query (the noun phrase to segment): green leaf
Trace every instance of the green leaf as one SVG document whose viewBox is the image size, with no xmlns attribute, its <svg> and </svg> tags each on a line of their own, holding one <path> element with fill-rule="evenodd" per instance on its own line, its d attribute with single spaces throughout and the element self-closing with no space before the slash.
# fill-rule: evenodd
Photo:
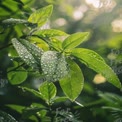
<svg viewBox="0 0 122 122">
<path fill-rule="evenodd" d="M 51 82 L 57 81 L 62 78 L 68 74 L 68 69 L 66 60 L 64 55 L 58 52 L 54 51 L 48 51 L 44 52 L 44 53 L 41 58 L 41 62 L 40 60 L 42 70 L 44 75 L 46 79 L 46 81 L 53 81 Z"/>
<path fill-rule="evenodd" d="M 35 11 L 36 12 L 32 13 L 28 19 L 29 22 L 33 23 L 37 23 L 39 27 L 40 26 L 41 26 L 45 24 L 48 20 L 48 19 L 52 13 L 53 7 L 52 5 L 49 5 L 47 6 Z"/>
<path fill-rule="evenodd" d="M 51 46 L 56 50 L 60 52 L 61 50 L 62 52 L 62 42 L 59 40 L 55 38 L 51 38 Z"/>
<path fill-rule="evenodd" d="M 25 90 L 32 93 L 36 96 L 44 100 L 42 93 L 40 93 L 40 92 L 33 89 L 32 89 L 25 87 L 19 87 L 22 88 L 24 90 Z"/>
<path fill-rule="evenodd" d="M 39 30 L 34 32 L 32 35 L 36 35 L 42 37 L 50 37 L 61 36 L 65 36 L 69 35 L 64 32 L 59 30 L 53 29 L 42 29 L 44 30 Z"/>
<path fill-rule="evenodd" d="M 21 42 L 26 48 L 33 56 L 38 63 L 39 65 L 40 63 L 41 57 L 43 53 L 43 50 L 35 45 L 36 44 L 33 44 L 28 41 L 24 39 L 19 40 L 21 41 Z"/>
<path fill-rule="evenodd" d="M 71 35 L 64 40 L 62 44 L 63 49 L 70 49 L 74 48 L 80 44 L 84 41 L 88 39 L 88 37 L 89 33 L 87 32 L 77 32 L 79 33 L 75 33 Z"/>
<path fill-rule="evenodd" d="M 38 112 L 40 117 L 42 118 L 46 116 L 47 112 L 49 109 L 50 108 L 48 108 L 43 105 L 39 103 L 33 103 L 32 102 L 31 107 L 36 108 L 42 108 L 42 110 Z"/>
<path fill-rule="evenodd" d="M 103 106 L 102 109 L 108 109 L 112 111 L 112 112 L 116 112 L 117 114 L 117 111 L 119 116 L 120 111 L 122 116 L 122 108 L 118 107 L 113 107 Z"/>
<path fill-rule="evenodd" d="M 66 97 L 60 97 L 59 96 L 55 97 L 52 101 L 55 103 L 59 102 L 63 102 L 69 99 L 67 98 L 69 97 L 64 96 Z"/>
<path fill-rule="evenodd" d="M 116 103 L 117 104 L 115 105 L 120 104 L 122 103 L 122 96 L 112 93 L 106 93 L 108 92 L 102 93 L 103 92 L 98 92 L 98 96 L 105 100 L 106 101 L 112 104 Z"/>
<path fill-rule="evenodd" d="M 12 104 L 6 104 L 8 105 L 4 105 L 6 106 L 18 112 L 18 113 L 22 113 L 22 110 L 26 107 L 24 106 Z"/>
<path fill-rule="evenodd" d="M 17 52 L 22 60 L 28 65 L 34 68 L 38 68 L 37 63 L 37 62 L 33 56 L 22 43 L 21 43 L 15 38 L 13 38 L 12 41 L 12 43 Z"/>
<path fill-rule="evenodd" d="M 36 0 L 30 0 L 32 1 L 28 0 L 22 0 L 20 1 L 24 4 L 24 8 L 26 5 L 27 9 L 28 7 L 33 5 L 35 1 Z M 15 0 L 17 1 L 19 0 Z"/>
<path fill-rule="evenodd" d="M 35 107 L 28 107 L 24 109 L 22 114 L 22 118 L 27 118 L 33 115 L 36 115 L 36 113 L 44 109 L 45 108 Z"/>
<path fill-rule="evenodd" d="M 49 50 L 49 45 L 43 40 L 35 36 L 31 36 L 30 38 L 29 36 L 29 42 L 30 40 L 33 44 L 34 43 L 40 48 L 45 51 Z"/>
<path fill-rule="evenodd" d="M 64 78 L 60 80 L 60 85 L 63 90 L 63 91 L 68 98 L 72 101 L 73 101 L 78 97 L 81 92 L 82 88 L 83 90 L 84 80 L 81 69 L 80 68 L 74 61 L 70 60 L 68 62 L 70 70 L 68 75 Z"/>
<path fill-rule="evenodd" d="M 14 119 L 16 118 L 14 118 L 9 114 L 5 112 L 1 111 L 0 112 L 0 122 L 18 122 Z"/>
<path fill-rule="evenodd" d="M 23 68 L 19 68 L 18 70 L 8 72 L 7 76 L 9 80 L 10 83 L 14 85 L 20 84 L 25 81 L 28 75 L 27 71 Z"/>
<path fill-rule="evenodd" d="M 20 15 L 20 12 L 22 12 L 23 6 L 23 4 L 17 1 L 11 0 L 2 0 L 4 1 L 0 1 L 0 17 L 3 18 L 8 18 L 12 16 L 15 16 L 13 17 Z"/>
<path fill-rule="evenodd" d="M 102 74 L 108 81 L 109 82 L 115 86 L 119 88 L 121 88 L 121 84 L 117 76 L 114 72 L 105 62 L 102 57 L 95 52 L 91 50 L 82 48 L 77 48 L 72 50 L 72 55 L 79 59 L 82 63 L 84 63 L 90 68 L 97 72 Z"/>
<path fill-rule="evenodd" d="M 52 99 L 56 96 L 56 92 L 57 92 L 55 85 L 51 82 L 45 82 L 43 83 L 42 83 L 39 89 L 40 93 L 42 94 L 44 99 L 46 100 L 47 104 L 50 104 Z"/>
<path fill-rule="evenodd" d="M 9 24 L 7 25 L 13 24 L 11 25 L 16 24 L 28 24 L 28 21 L 21 19 L 17 19 L 11 18 L 9 19 L 3 20 L 2 23 L 5 24 Z"/>
</svg>

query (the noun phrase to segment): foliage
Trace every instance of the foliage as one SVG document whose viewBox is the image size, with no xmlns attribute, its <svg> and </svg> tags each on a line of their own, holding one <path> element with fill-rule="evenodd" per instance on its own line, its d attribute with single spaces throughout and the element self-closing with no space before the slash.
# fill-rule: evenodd
<svg viewBox="0 0 122 122">
<path fill-rule="evenodd" d="M 81 103 L 76 100 L 79 96 L 84 86 L 84 76 L 82 72 L 83 69 L 80 66 L 79 61 L 96 72 L 101 74 L 105 77 L 108 82 L 112 84 L 116 87 L 120 89 L 122 88 L 121 84 L 118 78 L 111 68 L 106 63 L 102 57 L 98 54 L 92 50 L 84 48 L 77 47 L 89 38 L 89 32 L 79 32 L 72 34 L 68 34 L 62 31 L 55 29 L 45 29 L 51 15 L 53 8 L 52 4 L 42 8 L 34 11 L 33 13 L 20 19 L 21 18 L 17 19 L 18 15 L 16 16 L 17 18 L 9 18 L 5 20 L 2 20 L 2 29 L 3 29 L 1 33 L 7 33 L 7 29 L 10 31 L 13 27 L 15 30 L 13 36 L 10 38 L 12 43 L 11 47 L 10 47 L 12 51 L 8 50 L 9 56 L 11 60 L 11 66 L 8 66 L 6 74 L 8 78 L 9 83 L 12 85 L 16 85 L 24 91 L 31 93 L 37 97 L 42 102 L 36 103 L 32 102 L 30 106 L 8 105 L 7 106 L 12 109 L 18 112 L 21 116 L 20 120 L 27 121 L 44 121 L 42 122 L 51 121 L 62 121 L 64 118 L 66 122 L 67 121 L 79 122 L 80 120 L 70 111 L 62 113 L 57 112 L 57 107 L 54 105 L 60 102 L 67 101 L 71 102 L 75 104 L 79 107 L 84 107 Z M 39 78 L 44 81 L 39 84 L 38 90 L 36 89 L 30 88 L 23 86 L 24 82 L 26 81 L 30 74 L 35 76 L 35 77 Z M 12 116 L 4 112 L 0 115 L 4 118 L 10 118 L 9 120 L 15 121 Z M 58 89 L 58 85 L 62 89 L 65 96 L 57 96 Z M 16 4 L 23 4 L 22 2 L 16 2 Z M 19 27 L 22 26 L 20 29 L 15 29 Z M 5 30 L 4 27 L 8 27 Z M 18 33 L 15 31 L 18 30 Z M 2 39 L 4 40 L 4 36 Z"/>
</svg>

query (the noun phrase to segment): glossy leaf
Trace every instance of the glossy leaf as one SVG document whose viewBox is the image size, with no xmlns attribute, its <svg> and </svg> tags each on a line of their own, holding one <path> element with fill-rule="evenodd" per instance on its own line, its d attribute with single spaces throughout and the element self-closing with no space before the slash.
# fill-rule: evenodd
<svg viewBox="0 0 122 122">
<path fill-rule="evenodd" d="M 105 77 L 108 81 L 109 82 L 115 86 L 119 88 L 121 88 L 121 84 L 117 76 L 114 72 L 105 62 L 100 55 L 99 55 L 95 52 L 91 50 L 82 48 L 77 48 L 72 50 L 72 55 L 79 59 L 82 63 L 85 63 L 88 67 L 101 74 Z"/>
<path fill-rule="evenodd" d="M 42 29 L 44 30 L 39 30 L 34 32 L 33 35 L 36 35 L 42 37 L 50 37 L 61 36 L 65 36 L 69 35 L 64 32 L 59 30 L 53 29 Z"/>
<path fill-rule="evenodd" d="M 74 48 L 79 45 L 84 41 L 88 39 L 88 37 L 89 33 L 87 32 L 77 32 L 79 33 L 75 33 L 71 35 L 64 40 L 62 44 L 63 49 L 70 49 Z"/>
<path fill-rule="evenodd" d="M 51 5 L 47 6 L 35 11 L 35 12 L 32 13 L 28 19 L 29 22 L 33 23 L 37 23 L 39 27 L 40 26 L 41 26 L 45 24 L 52 13 L 53 7 L 54 6 Z"/>
<path fill-rule="evenodd" d="M 84 82 L 84 80 L 82 72 L 80 68 L 74 61 L 70 60 L 68 62 L 70 70 L 67 76 L 64 78 L 60 80 L 60 85 L 63 90 L 63 91 L 68 98 L 72 101 L 73 101 L 78 97 L 81 92 L 83 88 Z"/>
<path fill-rule="evenodd" d="M 51 101 L 56 95 L 56 91 L 57 92 L 55 85 L 51 82 L 45 82 L 42 84 L 41 85 L 39 89 L 39 91 L 43 96 L 43 97 L 49 105 Z"/>
<path fill-rule="evenodd" d="M 14 85 L 20 84 L 26 80 L 28 74 L 26 70 L 22 68 L 20 68 L 17 70 L 8 72 L 7 76 L 10 83 Z"/>
</svg>

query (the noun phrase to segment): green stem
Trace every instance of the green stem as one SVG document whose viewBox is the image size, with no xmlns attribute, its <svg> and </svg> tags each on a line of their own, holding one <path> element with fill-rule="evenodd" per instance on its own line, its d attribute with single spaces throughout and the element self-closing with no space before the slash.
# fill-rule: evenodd
<svg viewBox="0 0 122 122">
<path fill-rule="evenodd" d="M 51 122 L 55 122 L 53 120 L 53 115 L 51 105 L 49 105 L 49 113 L 51 120 Z"/>
</svg>

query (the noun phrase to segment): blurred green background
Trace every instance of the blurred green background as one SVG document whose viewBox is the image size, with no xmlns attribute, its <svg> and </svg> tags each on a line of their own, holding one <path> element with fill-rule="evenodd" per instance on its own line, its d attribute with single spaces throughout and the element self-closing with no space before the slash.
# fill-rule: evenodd
<svg viewBox="0 0 122 122">
<path fill-rule="evenodd" d="M 91 33 L 89 40 L 80 46 L 86 48 L 91 49 L 95 51 L 103 57 L 109 66 L 111 66 L 122 82 L 122 0 L 0 0 L 0 109 L 4 111 L 9 113 L 18 119 L 20 116 L 19 114 L 6 107 L 5 104 L 16 104 L 29 106 L 33 102 L 40 102 L 39 100 L 30 94 L 25 93 L 21 90 L 16 87 L 18 86 L 12 86 L 7 79 L 7 71 L 10 66 L 11 68 L 12 61 L 9 55 L 13 49 L 10 42 L 12 38 L 22 36 L 25 26 L 23 25 L 17 25 L 9 27 L 5 25 L 2 25 L 2 20 L 10 18 L 15 18 L 26 19 L 29 15 L 34 9 L 38 9 L 47 5 L 52 4 L 54 5 L 54 9 L 51 17 L 48 24 L 48 27 L 58 29 L 66 32 L 70 34 L 77 32 L 83 32 L 87 31 Z M 77 100 L 82 103 L 85 107 L 81 108 L 75 105 L 68 101 L 61 104 L 58 106 L 64 106 L 64 105 L 68 108 L 72 108 L 79 112 L 80 119 L 84 122 L 118 122 L 122 121 L 122 91 L 116 88 L 110 84 L 106 82 L 106 79 L 99 74 L 89 69 L 84 65 L 80 65 L 84 75 L 85 81 L 85 85 L 83 90 Z M 34 76 L 34 75 L 30 73 L 26 81 L 22 85 L 33 88 L 38 88 L 38 86 L 42 81 Z M 58 94 L 62 95 L 62 90 Z"/>
</svg>

